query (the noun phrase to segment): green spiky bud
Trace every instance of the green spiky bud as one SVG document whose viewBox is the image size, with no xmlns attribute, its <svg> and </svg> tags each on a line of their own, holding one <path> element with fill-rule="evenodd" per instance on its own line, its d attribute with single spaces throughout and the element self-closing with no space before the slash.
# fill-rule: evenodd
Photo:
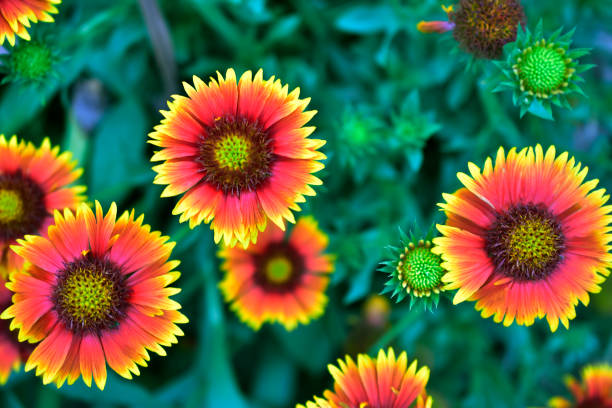
<svg viewBox="0 0 612 408">
<path fill-rule="evenodd" d="M 7 75 L 2 82 L 9 82 L 42 83 L 50 77 L 55 76 L 54 65 L 57 60 L 55 53 L 52 50 L 45 42 L 34 40 L 28 42 L 24 41 L 12 48 L 10 53 L 3 58 L 5 65 L 4 69 Z"/>
<path fill-rule="evenodd" d="M 424 238 L 420 239 L 412 232 L 409 238 L 400 229 L 401 241 L 401 248 L 389 247 L 391 259 L 382 263 L 381 271 L 389 274 L 389 279 L 385 286 L 383 293 L 391 292 L 391 297 L 395 297 L 398 302 L 402 300 L 407 296 L 411 296 L 411 307 L 418 302 L 422 302 L 426 309 L 437 306 L 441 292 L 445 291 L 442 278 L 446 271 L 441 266 L 442 260 L 440 256 L 432 252 L 431 231 Z"/>
<path fill-rule="evenodd" d="M 594 65 L 581 65 L 577 59 L 589 53 L 589 49 L 570 49 L 574 29 L 562 36 L 560 28 L 548 38 L 543 38 L 541 20 L 533 34 L 528 29 L 519 31 L 516 42 L 505 48 L 506 60 L 498 64 L 502 71 L 502 77 L 500 83 L 494 91 L 509 89 L 513 90 L 513 101 L 515 105 L 520 106 L 520 114 L 521 118 L 527 112 L 546 119 L 552 120 L 552 104 L 572 109 L 567 100 L 568 95 L 574 93 L 585 95 L 577 83 L 583 80 L 578 74 L 592 68 Z"/>
</svg>

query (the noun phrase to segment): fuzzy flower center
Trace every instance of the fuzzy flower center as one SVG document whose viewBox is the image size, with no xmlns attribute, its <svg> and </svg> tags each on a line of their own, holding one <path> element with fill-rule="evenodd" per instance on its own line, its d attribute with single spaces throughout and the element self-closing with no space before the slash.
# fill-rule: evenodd
<svg viewBox="0 0 612 408">
<path fill-rule="evenodd" d="M 34 181 L 19 172 L 7 174 L 0 174 L 0 241 L 11 241 L 29 234 L 37 234 L 45 219 L 48 215 L 45 203 L 45 194 L 39 185 Z"/>
<path fill-rule="evenodd" d="M 487 233 L 486 246 L 488 255 L 492 258 L 498 269 L 508 276 L 521 280 L 539 280 L 548 276 L 562 258 L 562 254 L 564 247 L 564 237 L 559 223 L 554 216 L 543 207 L 531 204 L 515 206 L 505 213 L 499 214 L 496 221 Z"/>
<path fill-rule="evenodd" d="M 274 159 L 270 137 L 258 124 L 241 117 L 222 117 L 217 119 L 212 127 L 206 128 L 205 134 L 201 136 L 200 153 L 197 161 L 202 166 L 203 180 L 227 194 L 239 195 L 240 193 L 254 190 L 267 180 L 271 174 L 271 168 Z"/>
<path fill-rule="evenodd" d="M 284 293 L 292 291 L 298 284 L 305 270 L 304 260 L 301 254 L 289 244 L 285 242 L 273 242 L 268 245 L 264 251 L 258 254 L 252 254 L 255 267 L 255 273 L 254 278 L 256 283 L 266 291 Z"/>
<path fill-rule="evenodd" d="M 456 24 L 452 34 L 458 42 L 471 53 L 478 57 L 493 59 L 499 58 L 506 43 L 515 41 L 519 22 L 523 23 L 525 19 L 524 12 L 519 0 L 461 0 L 458 7 L 457 11 L 449 13 L 451 20 Z"/>
<path fill-rule="evenodd" d="M 240 136 L 234 135 L 229 135 L 217 143 L 215 151 L 215 156 L 220 167 L 224 168 L 228 168 L 233 171 L 242 170 L 249 158 L 250 142 Z"/>
<path fill-rule="evenodd" d="M 291 262 L 287 259 L 283 257 L 275 257 L 268 261 L 268 263 L 266 266 L 266 276 L 269 281 L 274 283 L 281 284 L 287 282 L 291 275 L 292 271 L 292 267 Z"/>
<path fill-rule="evenodd" d="M 415 295 L 419 296 L 428 295 L 434 290 L 438 290 L 442 285 L 441 279 L 444 274 L 444 270 L 441 266 L 441 257 L 431 252 L 431 244 L 429 241 L 425 242 L 421 240 L 417 245 L 411 243 L 404 250 L 400 257 L 397 268 L 399 280 L 406 284 L 406 288 L 411 290 Z"/>
<path fill-rule="evenodd" d="M 567 66 L 562 50 L 553 48 L 551 43 L 547 46 L 543 44 L 525 49 L 522 54 L 517 60 L 517 69 L 519 80 L 522 80 L 521 85 L 534 93 L 543 93 L 547 94 L 560 88 L 567 79 Z"/>
<path fill-rule="evenodd" d="M 58 283 L 55 289 L 53 299 L 59 315 L 68 328 L 78 332 L 83 331 L 98 331 L 102 329 L 116 327 L 124 314 L 129 295 L 129 291 L 125 284 L 125 280 L 117 266 L 106 260 L 98 260 L 90 255 L 80 260 L 69 264 L 59 275 Z"/>
<path fill-rule="evenodd" d="M 23 203 L 21 198 L 18 192 L 13 190 L 0 189 L 0 223 L 8 223 L 13 221 L 18 220 L 22 217 L 23 213 Z"/>
</svg>

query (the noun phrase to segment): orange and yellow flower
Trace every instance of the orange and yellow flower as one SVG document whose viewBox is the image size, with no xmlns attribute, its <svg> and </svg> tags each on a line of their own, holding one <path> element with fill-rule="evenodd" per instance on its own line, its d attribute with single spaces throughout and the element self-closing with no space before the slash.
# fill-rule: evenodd
<svg viewBox="0 0 612 408">
<path fill-rule="evenodd" d="M 126 212 L 116 220 L 116 205 L 112 205 L 105 217 L 100 204 L 96 202 L 95 215 L 87 205 L 81 203 L 75 214 L 66 209 L 62 215 L 58 210 L 54 215 L 55 223 L 48 229 L 48 238 L 29 235 L 12 249 L 27 261 L 25 271 L 12 273 L 7 287 L 14 292 L 13 303 L 0 317 L 11 320 L 11 330 L 18 329 L 19 341 L 39 342 L 26 363 L 26 371 L 36 368 L 36 375 L 42 375 L 43 383 L 55 382 L 59 388 L 65 382 L 72 384 L 82 375 L 83 381 L 91 387 L 92 377 L 99 388 L 103 390 L 106 380 L 106 363 L 121 376 L 129 379 L 140 373 L 137 364 L 146 366 L 150 351 L 165 355 L 163 347 L 178 342 L 176 337 L 183 334 L 177 323 L 187 323 L 186 317 L 179 312 L 180 305 L 169 298 L 180 290 L 169 287 L 181 274 L 174 270 L 179 261 L 168 261 L 174 244 L 158 232 L 151 232 L 149 225 L 143 225 L 143 215 L 135 219 L 134 211 Z"/>
<path fill-rule="evenodd" d="M 0 276 L 6 279 L 11 271 L 22 268 L 23 260 L 9 249 L 10 245 L 15 244 L 16 240 L 29 234 L 46 235 L 47 228 L 53 221 L 52 213 L 56 209 L 62 210 L 66 208 L 74 209 L 85 199 L 82 194 L 86 188 L 82 186 L 68 186 L 81 176 L 82 169 L 75 169 L 77 163 L 71 160 L 71 152 L 59 153 L 59 147 L 52 147 L 49 140 L 45 139 L 39 148 L 14 136 L 8 140 L 0 134 Z"/>
<path fill-rule="evenodd" d="M 322 169 L 324 165 L 318 161 L 326 157 L 316 150 L 326 142 L 308 138 L 315 128 L 303 126 L 315 115 L 316 111 L 304 111 L 310 99 L 299 99 L 299 88 L 289 93 L 287 87 L 273 77 L 264 81 L 261 69 L 253 77 L 250 71 L 245 72 L 237 83 L 234 70 L 228 69 L 225 78 L 219 73 L 216 80 L 212 78 L 207 86 L 200 78 L 194 76 L 194 86 L 184 83 L 187 97 L 175 95 L 169 104 L 169 111 L 161 111 L 165 117 L 150 135 L 150 143 L 162 148 L 152 156 L 152 161 L 165 161 L 153 168 L 158 174 L 154 182 L 166 186 L 161 197 L 183 194 L 172 214 L 181 214 L 180 222 L 189 221 L 190 228 L 209 221 L 217 243 L 223 238 L 225 245 L 234 246 L 238 241 L 245 247 L 257 240 L 258 231 L 263 231 L 269 219 L 284 230 L 284 220 L 296 222 L 291 210 L 300 211 L 299 203 L 305 201 L 304 195 L 316 195 L 311 186 L 321 184 L 321 180 L 311 174 Z"/>
<path fill-rule="evenodd" d="M 429 378 L 429 367 L 423 366 L 417 372 L 417 360 L 413 361 L 408 367 L 407 353 L 403 352 L 396 358 L 393 348 L 389 348 L 387 353 L 380 349 L 376 360 L 364 354 L 357 355 L 357 364 L 347 355 L 345 361 L 338 359 L 338 367 L 329 364 L 328 368 L 334 379 L 334 391 L 326 390 L 322 398 L 314 396 L 314 401 L 307 402 L 305 406 L 298 404 L 296 408 L 401 408 L 415 407 L 420 408 L 431 408 L 433 401 L 432 397 L 427 395 L 425 388 Z"/>
<path fill-rule="evenodd" d="M 28 358 L 33 348 L 29 343 L 18 342 L 16 334 L 10 331 L 8 322 L 0 319 L 0 385 L 5 384 L 13 370 L 18 370 L 23 362 Z M 5 287 L 6 281 L 0 276 L 0 313 L 6 309 L 11 303 L 12 292 Z"/>
<path fill-rule="evenodd" d="M 586 366 L 582 372 L 582 383 L 580 383 L 574 378 L 569 375 L 566 379 L 567 386 L 573 395 L 576 401 L 572 402 L 562 397 L 554 397 L 549 402 L 549 407 L 554 408 L 612 408 L 612 365 L 606 363 L 602 364 Z"/>
<path fill-rule="evenodd" d="M 231 309 L 235 311 L 241 320 L 256 330 L 265 322 L 280 322 L 288 330 L 294 329 L 298 323 L 305 324 L 323 314 L 327 299 L 324 293 L 329 281 L 329 275 L 334 268 L 332 255 L 322 253 L 328 245 L 328 237 L 318 229 L 316 221 L 311 217 L 301 217 L 285 240 L 285 233 L 274 225 L 270 225 L 260 236 L 258 242 L 245 249 L 238 247 L 224 247 L 218 254 L 223 259 L 222 268 L 225 272 L 225 276 L 220 285 L 226 301 L 231 303 Z"/>
<path fill-rule="evenodd" d="M 60 4 L 62 0 L 0 0 L 0 44 L 1 46 L 6 38 L 12 46 L 15 44 L 15 35 L 27 40 L 31 40 L 27 30 L 30 26 L 30 22 L 37 23 L 38 21 L 49 22 L 54 22 L 53 18 L 50 14 L 58 13 L 58 11 L 55 5 Z"/>
<path fill-rule="evenodd" d="M 612 206 L 605 205 L 608 199 L 604 189 L 595 190 L 598 180 L 584 181 L 588 170 L 565 153 L 558 156 L 553 146 L 544 153 L 541 145 L 518 152 L 513 147 L 506 156 L 503 147 L 498 150 L 495 166 L 488 157 L 482 170 L 472 163 L 468 165 L 471 176 L 458 172 L 458 177 L 465 187 L 452 194 L 444 194 L 445 203 L 440 205 L 447 215 L 446 225 L 437 226 L 443 236 L 434 240 L 434 251 L 442 256 L 448 273 L 443 277 L 448 289 L 458 289 L 454 299 L 454 304 L 467 300 L 474 300 L 483 317 L 494 316 L 494 320 L 508 326 L 515 320 L 520 325 L 532 325 L 535 318 L 546 318 L 552 331 L 556 330 L 560 321 L 567 328 L 570 320 L 576 316 L 575 307 L 579 301 L 587 306 L 590 294 L 600 291 L 600 285 L 610 273 L 612 256 L 609 252 L 612 236 L 610 227 Z"/>
</svg>

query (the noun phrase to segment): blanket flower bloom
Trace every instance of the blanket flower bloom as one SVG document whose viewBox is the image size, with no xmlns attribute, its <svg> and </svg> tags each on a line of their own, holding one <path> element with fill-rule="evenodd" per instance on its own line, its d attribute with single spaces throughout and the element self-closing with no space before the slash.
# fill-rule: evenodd
<svg viewBox="0 0 612 408">
<path fill-rule="evenodd" d="M 423 33 L 443 33 L 452 30 L 455 39 L 461 48 L 478 58 L 497 59 L 502 56 L 504 44 L 515 41 L 519 24 L 525 24 L 525 13 L 519 0 L 460 0 L 456 8 L 452 6 L 447 7 L 442 6 L 448 17 L 448 21 L 421 21 L 416 28 Z"/>
<path fill-rule="evenodd" d="M 612 365 L 605 363 L 602 364 L 586 366 L 582 372 L 582 383 L 579 383 L 575 378 L 568 376 L 565 381 L 575 400 L 574 403 L 562 397 L 555 397 L 550 400 L 548 406 L 551 408 L 612 408 Z"/>
<path fill-rule="evenodd" d="M 345 360 L 338 360 L 338 367 L 329 364 L 328 368 L 334 380 L 334 391 L 326 390 L 322 398 L 316 397 L 304 405 L 298 404 L 295 408 L 342 408 L 346 407 L 381 408 L 405 408 L 409 407 L 424 408 L 431 408 L 433 401 L 432 397 L 427 395 L 425 388 L 429 378 L 429 368 L 424 366 L 417 370 L 417 360 L 413 361 L 408 367 L 407 353 L 403 352 L 396 358 L 393 348 L 389 348 L 387 354 L 381 349 L 375 359 L 365 354 L 357 355 L 357 364 L 347 355 Z"/>
<path fill-rule="evenodd" d="M 0 319 L 0 386 L 6 383 L 12 371 L 20 368 L 22 363 L 26 361 L 34 347 L 26 342 L 19 342 L 15 333 L 10 331 L 9 323 Z M 12 292 L 6 288 L 4 279 L 0 276 L 0 314 L 11 304 Z"/>
<path fill-rule="evenodd" d="M 454 304 L 467 300 L 474 300 L 483 317 L 494 316 L 494 320 L 508 326 L 515 320 L 520 325 L 532 325 L 535 318 L 546 318 L 552 331 L 556 330 L 560 321 L 567 329 L 570 320 L 576 316 L 575 307 L 580 300 L 586 306 L 589 301 L 589 294 L 601 291 L 599 284 L 609 275 L 612 257 L 609 252 L 612 236 L 610 227 L 612 206 L 605 205 L 609 197 L 603 189 L 594 190 L 599 180 L 583 182 L 589 170 L 564 153 L 558 156 L 552 146 L 544 153 L 541 145 L 518 152 L 513 147 L 506 156 L 503 148 L 498 149 L 495 166 L 488 157 L 482 170 L 472 163 L 468 164 L 471 176 L 458 172 L 458 177 L 465 187 L 452 194 L 444 194 L 445 203 L 439 204 L 447 216 L 446 224 L 437 227 L 444 236 L 434 239 L 434 251 L 442 256 L 447 273 L 443 277 L 448 289 L 459 289 L 454 297 Z"/>
<path fill-rule="evenodd" d="M 20 140 L 15 136 L 8 140 L 0 134 L 0 277 L 7 278 L 10 272 L 19 269 L 23 266 L 23 260 L 10 249 L 10 245 L 15 244 L 16 240 L 29 234 L 46 236 L 47 228 L 53 221 L 53 211 L 57 209 L 63 210 L 64 208 L 75 209 L 85 198 L 82 194 L 85 190 L 84 186 L 68 186 L 82 175 L 82 169 L 75 169 L 77 163 L 71 160 L 71 152 L 59 153 L 59 147 L 51 147 L 49 139 L 45 139 L 38 149 L 31 143 Z"/>
<path fill-rule="evenodd" d="M 194 75 L 194 86 L 184 83 L 187 97 L 175 95 L 169 104 L 169 111 L 162 111 L 164 118 L 150 135 L 150 143 L 163 149 L 154 154 L 151 161 L 165 161 L 153 168 L 157 173 L 154 183 L 166 185 L 161 197 L 183 194 L 172 214 L 181 214 L 180 222 L 188 221 L 191 229 L 202 222 L 211 223 L 216 244 L 223 238 L 225 245 L 235 246 L 238 241 L 244 247 L 256 242 L 258 233 L 266 228 L 268 219 L 284 230 L 284 221 L 296 222 L 291 210 L 300 211 L 298 204 L 305 201 L 304 195 L 316 195 L 311 186 L 321 184 L 321 180 L 311 174 L 322 169 L 324 165 L 318 161 L 326 157 L 316 150 L 324 144 L 324 140 L 308 139 L 315 127 L 303 127 L 317 111 L 304 111 L 310 99 L 299 99 L 299 87 L 288 94 L 288 87 L 272 77 L 264 81 L 261 69 L 253 76 L 250 71 L 245 72 L 237 83 L 234 69 L 228 69 L 225 78 L 220 73 L 207 84 Z"/>
<path fill-rule="evenodd" d="M 151 351 L 163 356 L 165 352 L 162 346 L 170 347 L 183 332 L 176 324 L 187 322 L 187 318 L 178 311 L 180 305 L 169 298 L 180 290 L 168 286 L 181 275 L 175 269 L 179 261 L 167 261 L 174 245 L 158 232 L 151 232 L 149 225 L 142 225 L 143 216 L 134 219 L 134 211 L 126 212 L 117 220 L 115 203 L 105 216 L 100 205 L 97 201 L 94 212 L 85 204 L 80 204 L 75 215 L 69 210 L 54 212 L 55 223 L 48 229 L 48 238 L 28 235 L 12 248 L 28 262 L 24 271 L 11 274 L 7 287 L 14 292 L 13 303 L 0 317 L 11 320 L 11 330 L 18 329 L 19 341 L 39 342 L 26 362 L 25 371 L 36 369 L 36 375 L 42 375 L 44 385 L 54 381 L 59 388 L 65 382 L 72 384 L 82 375 L 84 383 L 91 387 L 92 377 L 100 389 L 104 388 L 106 380 L 106 363 L 121 376 L 129 379 L 140 373 L 136 363 L 145 367 Z"/>
<path fill-rule="evenodd" d="M 261 234 L 258 242 L 245 249 L 238 247 L 224 247 L 218 254 L 223 260 L 222 268 L 225 272 L 225 276 L 219 286 L 227 302 L 231 302 L 231 309 L 235 311 L 241 320 L 257 331 L 264 322 L 279 322 L 288 330 L 294 329 L 298 323 L 305 324 L 323 314 L 327 299 L 324 293 L 329 281 L 329 274 L 334 271 L 333 256 L 323 253 L 328 244 L 328 236 L 319 230 L 316 221 L 311 217 L 301 217 L 288 235 L 272 224 Z"/>
<path fill-rule="evenodd" d="M 5 38 L 11 45 L 15 45 L 15 37 L 16 35 L 26 40 L 31 40 L 27 30 L 30 26 L 30 22 L 37 23 L 38 21 L 49 22 L 54 22 L 53 17 L 49 14 L 54 14 L 58 12 L 56 5 L 61 3 L 61 0 L 0 0 L 0 45 L 4 44 Z"/>
</svg>

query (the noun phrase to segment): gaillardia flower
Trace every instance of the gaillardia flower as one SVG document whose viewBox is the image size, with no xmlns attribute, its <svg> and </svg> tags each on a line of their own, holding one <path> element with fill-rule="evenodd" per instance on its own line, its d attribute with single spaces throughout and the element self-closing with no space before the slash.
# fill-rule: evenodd
<svg viewBox="0 0 612 408">
<path fill-rule="evenodd" d="M 390 259 L 382 263 L 381 271 L 389 274 L 389 278 L 382 293 L 391 292 L 391 297 L 395 297 L 398 302 L 404 299 L 407 295 L 411 295 L 410 308 L 418 301 L 421 301 L 426 309 L 432 308 L 438 304 L 441 291 L 445 291 L 442 279 L 445 272 L 440 255 L 432 252 L 431 231 L 423 239 L 419 239 L 413 232 L 409 237 L 400 229 L 401 241 L 401 248 L 389 246 Z"/>
<path fill-rule="evenodd" d="M 39 21 L 50 22 L 54 21 L 51 15 L 58 12 L 55 5 L 61 3 L 61 0 L 0 0 L 0 46 L 7 39 L 11 45 L 15 45 L 15 35 L 27 40 L 31 40 L 27 30 L 31 22 L 36 23 Z"/>
<path fill-rule="evenodd" d="M 174 95 L 169 105 L 170 111 L 161 111 L 165 117 L 150 135 L 150 143 L 163 148 L 152 157 L 152 161 L 165 161 L 153 169 L 158 173 L 154 183 L 168 185 L 162 193 L 162 197 L 184 194 L 175 207 L 173 214 L 181 214 L 180 222 L 188 221 L 192 228 L 202 222 L 210 222 L 217 244 L 223 237 L 225 245 L 233 246 L 239 241 L 245 248 L 251 242 L 256 242 L 258 231 L 263 231 L 269 219 L 281 228 L 285 229 L 284 220 L 295 222 L 292 210 L 299 210 L 297 203 L 305 201 L 304 195 L 316 195 L 310 185 L 321 184 L 320 180 L 311 174 L 325 167 L 318 161 L 326 157 L 316 150 L 326 142 L 307 138 L 314 131 L 314 127 L 302 127 L 315 115 L 315 111 L 304 111 L 310 99 L 299 99 L 299 88 L 288 94 L 288 86 L 273 78 L 264 81 L 261 69 L 253 78 L 251 71 L 245 72 L 237 83 L 234 71 L 229 68 L 224 79 L 220 73 L 217 80 L 212 78 L 207 86 L 200 78 L 194 77 L 195 88 L 188 84 L 184 84 L 188 97 Z"/>
<path fill-rule="evenodd" d="M 183 334 L 177 323 L 187 323 L 186 317 L 179 312 L 180 305 L 168 297 L 180 291 L 168 286 L 181 275 L 174 270 L 179 261 L 167 261 L 174 245 L 158 232 L 151 232 L 149 225 L 143 225 L 143 216 L 134 219 L 134 211 L 125 213 L 116 220 L 116 205 L 112 205 L 105 217 L 100 204 L 96 202 L 95 215 L 87 205 L 81 204 L 75 214 L 66 209 L 63 214 L 55 212 L 55 224 L 49 227 L 48 238 L 29 235 L 11 248 L 27 261 L 25 271 L 12 273 L 7 287 L 14 292 L 13 303 L 0 317 L 11 320 L 11 330 L 19 329 L 19 341 L 39 342 L 26 363 L 25 371 L 36 369 L 36 375 L 42 375 L 44 385 L 54 381 L 59 388 L 66 380 L 71 385 L 82 375 L 83 381 L 91 387 L 92 377 L 99 388 L 103 390 L 106 380 L 106 363 L 121 376 L 129 379 L 140 373 L 136 363 L 145 366 L 149 357 L 148 350 L 165 356 L 163 347 L 178 342 L 176 337 Z"/>
<path fill-rule="evenodd" d="M 82 194 L 86 188 L 82 186 L 67 186 L 81 175 L 83 169 L 75 169 L 76 162 L 71 160 L 71 152 L 59 153 L 59 147 L 52 148 L 49 140 L 45 139 L 39 148 L 14 136 L 8 141 L 0 134 L 0 276 L 7 278 L 11 271 L 22 267 L 23 260 L 10 250 L 9 246 L 16 243 L 17 239 L 29 234 L 46 235 L 47 228 L 53 221 L 52 213 L 56 209 L 62 210 L 66 208 L 74 209 L 85 199 Z"/>
<path fill-rule="evenodd" d="M 387 353 L 380 349 L 376 360 L 365 354 L 358 354 L 357 359 L 357 364 L 347 355 L 345 361 L 338 359 L 338 367 L 329 364 L 328 368 L 334 379 L 334 391 L 327 390 L 323 393 L 323 398 L 315 397 L 313 402 L 307 402 L 305 406 L 298 404 L 295 408 L 343 408 L 347 407 L 380 408 L 431 408 L 433 401 L 432 397 L 427 395 L 425 389 L 429 376 L 429 367 L 423 366 L 417 372 L 417 363 L 415 359 L 409 366 L 407 356 L 404 351 L 396 358 L 393 348 L 389 348 Z"/>
<path fill-rule="evenodd" d="M 261 233 L 257 243 L 245 248 L 224 246 L 218 254 L 223 259 L 222 268 L 225 272 L 225 276 L 219 286 L 227 302 L 231 302 L 231 309 L 235 311 L 241 320 L 257 331 L 264 322 L 279 322 L 288 330 L 294 329 L 298 323 L 305 324 L 323 314 L 327 299 L 324 292 L 329 282 L 329 275 L 334 268 L 332 255 L 322 254 L 328 244 L 328 236 L 318 229 L 316 221 L 311 217 L 301 217 L 285 240 L 285 233 L 274 225 L 269 225 L 265 231 Z"/>
<path fill-rule="evenodd" d="M 566 383 L 576 401 L 572 402 L 562 397 L 554 397 L 549 402 L 549 407 L 554 408 L 612 408 L 612 366 L 606 363 L 602 364 L 586 366 L 582 372 L 582 384 L 578 383 L 577 380 L 570 376 L 566 377 Z"/>
<path fill-rule="evenodd" d="M 578 74 L 591 68 L 595 65 L 580 64 L 578 58 L 588 54 L 590 49 L 570 49 L 574 30 L 562 35 L 560 28 L 548 38 L 544 38 L 542 32 L 542 22 L 540 21 L 533 35 L 528 29 L 525 31 L 519 30 L 517 40 L 505 50 L 506 57 L 505 61 L 497 63 L 502 73 L 502 78 L 495 90 L 500 91 L 507 89 L 513 90 L 513 103 L 520 107 L 520 114 L 521 118 L 527 111 L 543 118 L 552 120 L 551 104 L 564 107 L 571 108 L 566 96 L 573 94 L 584 94 L 578 83 L 584 81 Z"/>
<path fill-rule="evenodd" d="M 488 157 L 482 171 L 473 163 L 468 164 L 471 176 L 458 172 L 458 177 L 465 187 L 452 194 L 444 194 L 445 203 L 440 205 L 447 215 L 446 225 L 437 226 L 444 237 L 435 238 L 433 251 L 441 255 L 447 272 L 442 279 L 449 289 L 458 289 L 454 299 L 454 304 L 467 300 L 477 300 L 476 309 L 481 311 L 484 318 L 494 315 L 494 320 L 508 326 L 515 320 L 520 325 L 532 325 L 535 318 L 546 318 L 552 331 L 556 330 L 560 320 L 567 329 L 570 319 L 575 318 L 575 307 L 580 301 L 587 306 L 590 292 L 595 293 L 601 290 L 599 285 L 609 275 L 612 256 L 609 252 L 612 236 L 610 227 L 612 206 L 604 206 L 609 197 L 603 189 L 594 190 L 599 180 L 584 181 L 588 170 L 565 153 L 556 156 L 555 148 L 551 147 L 544 153 L 541 145 L 518 152 L 513 147 L 506 156 L 503 148 L 498 149 L 495 166 Z"/>
<path fill-rule="evenodd" d="M 461 48 L 478 58 L 497 59 L 502 56 L 504 44 L 515 41 L 519 24 L 525 24 L 525 13 L 519 0 L 461 0 L 456 8 L 452 6 L 443 8 L 448 16 L 448 21 L 420 22 L 417 26 L 418 30 L 425 33 L 453 31 L 453 36 Z"/>
<path fill-rule="evenodd" d="M 0 319 L 0 385 L 5 384 L 9 377 L 11 372 L 20 368 L 21 364 L 28 358 L 33 348 L 32 344 L 19 342 L 15 333 L 10 331 L 9 323 Z M 11 304 L 12 292 L 5 287 L 6 281 L 0 276 L 0 314 Z"/>
</svg>

